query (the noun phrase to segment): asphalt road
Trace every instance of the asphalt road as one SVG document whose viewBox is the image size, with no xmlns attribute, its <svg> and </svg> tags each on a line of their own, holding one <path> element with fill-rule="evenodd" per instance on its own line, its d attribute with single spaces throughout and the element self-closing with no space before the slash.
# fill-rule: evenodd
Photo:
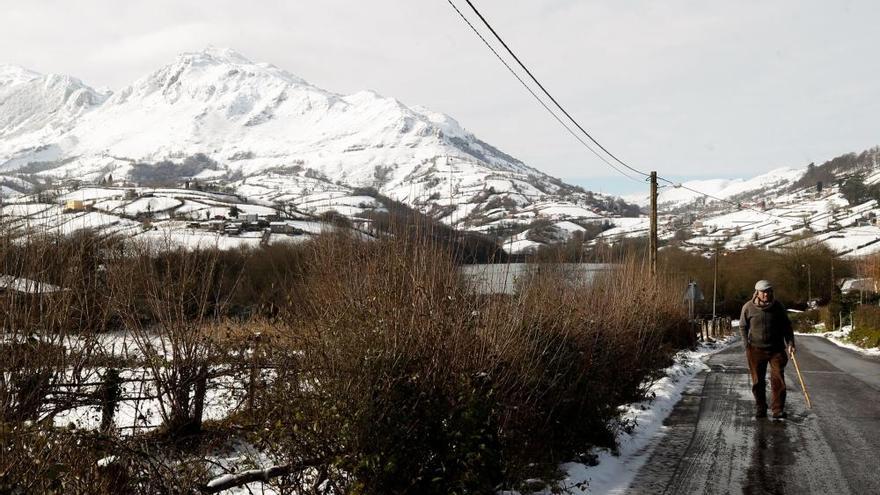
<svg viewBox="0 0 880 495">
<path fill-rule="evenodd" d="M 711 370 L 698 375 L 665 423 L 665 432 L 656 439 L 652 454 L 633 480 L 627 494 L 880 494 L 880 359 L 866 356 L 837 346 L 819 337 L 798 337 L 797 357 L 814 407 L 808 410 L 791 360 L 785 370 L 788 391 L 786 409 L 790 418 L 783 421 L 754 418 L 754 405 L 744 353 L 739 343 L 713 356 L 709 362 Z"/>
</svg>

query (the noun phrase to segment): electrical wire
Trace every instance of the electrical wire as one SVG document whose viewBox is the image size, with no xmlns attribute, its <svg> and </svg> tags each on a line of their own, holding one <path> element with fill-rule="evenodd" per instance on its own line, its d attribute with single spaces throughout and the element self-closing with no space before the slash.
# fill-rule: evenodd
<svg viewBox="0 0 880 495">
<path fill-rule="evenodd" d="M 748 210 L 765 215 L 769 217 L 787 221 L 794 221 L 798 220 L 790 217 L 785 217 L 773 214 L 759 209 L 744 205 L 740 202 L 736 202 L 709 194 L 679 183 L 676 183 L 658 175 L 658 180 L 661 180 L 677 188 L 681 188 L 710 199 L 731 205 L 741 210 Z"/>
<path fill-rule="evenodd" d="M 629 165 L 618 158 L 600 143 L 575 119 L 567 111 L 533 74 L 508 45 L 470 0 L 465 0 L 471 9 L 517 63 L 550 100 L 559 108 L 566 117 L 597 146 L 601 149 L 619 164 L 636 173 L 647 177 L 650 175 Z"/>
<path fill-rule="evenodd" d="M 541 90 L 552 103 L 593 143 L 615 161 L 629 170 L 645 177 L 650 177 L 650 174 L 631 166 L 612 153 L 589 133 L 559 102 L 545 87 L 513 51 L 488 21 L 470 0 L 464 0 L 467 4 L 496 39 L 529 77 Z M 513 69 L 458 8 L 451 0 L 446 0 L 449 4 L 492 52 L 516 78 L 541 104 L 562 125 L 578 140 L 605 163 L 632 180 L 636 180 L 611 163 L 585 142 L 557 115 Z M 734 206 L 739 209 L 750 210 L 774 218 L 785 220 L 791 220 L 751 207 L 742 205 L 742 203 L 720 198 L 662 177 L 658 173 L 657 180 L 665 182 L 674 187 L 684 189 L 707 198 Z"/>
<path fill-rule="evenodd" d="M 494 55 L 523 86 L 541 105 L 546 110 L 578 141 L 598 158 L 619 173 L 631 180 L 642 183 L 643 181 L 628 174 L 612 163 L 593 148 L 585 141 L 555 113 L 503 58 L 458 8 L 451 0 L 446 0 L 449 4 Z"/>
</svg>

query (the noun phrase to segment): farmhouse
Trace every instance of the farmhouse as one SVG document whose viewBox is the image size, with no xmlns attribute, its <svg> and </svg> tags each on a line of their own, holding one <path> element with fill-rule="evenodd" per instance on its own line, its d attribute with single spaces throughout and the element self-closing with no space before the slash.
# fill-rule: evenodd
<svg viewBox="0 0 880 495">
<path fill-rule="evenodd" d="M 272 233 L 293 234 L 296 229 L 291 225 L 285 222 L 276 221 L 278 222 L 270 222 L 269 226 Z"/>
<path fill-rule="evenodd" d="M 80 212 L 85 210 L 85 207 L 83 201 L 70 199 L 65 202 L 64 212 Z"/>
<path fill-rule="evenodd" d="M 848 278 L 843 280 L 841 287 L 841 293 L 854 293 L 858 292 L 877 293 L 877 286 L 874 278 Z"/>
</svg>

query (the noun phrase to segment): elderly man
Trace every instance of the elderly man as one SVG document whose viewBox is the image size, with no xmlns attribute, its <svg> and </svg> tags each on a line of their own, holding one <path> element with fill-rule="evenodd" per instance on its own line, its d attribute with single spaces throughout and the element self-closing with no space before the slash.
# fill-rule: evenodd
<svg viewBox="0 0 880 495">
<path fill-rule="evenodd" d="M 740 328 L 750 370 L 753 394 L 756 402 L 756 418 L 767 417 L 766 383 L 765 379 L 768 363 L 770 367 L 771 403 L 772 418 L 779 419 L 786 417 L 785 408 L 786 389 L 784 381 L 784 368 L 788 361 L 786 346 L 793 352 L 795 346 L 792 326 L 785 308 L 773 296 L 773 285 L 767 279 L 756 282 L 754 296 L 742 308 L 740 323 Z"/>
</svg>

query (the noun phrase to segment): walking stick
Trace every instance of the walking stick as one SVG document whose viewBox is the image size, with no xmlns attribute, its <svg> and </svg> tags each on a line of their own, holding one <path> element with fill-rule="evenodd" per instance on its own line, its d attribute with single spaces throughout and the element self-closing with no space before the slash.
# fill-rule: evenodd
<svg viewBox="0 0 880 495">
<path fill-rule="evenodd" d="M 808 409 L 812 409 L 810 397 L 808 393 L 800 370 L 795 355 L 794 349 L 791 349 L 790 355 L 793 363 L 795 367 L 798 378 L 804 395 L 807 403 Z"/>
</svg>

